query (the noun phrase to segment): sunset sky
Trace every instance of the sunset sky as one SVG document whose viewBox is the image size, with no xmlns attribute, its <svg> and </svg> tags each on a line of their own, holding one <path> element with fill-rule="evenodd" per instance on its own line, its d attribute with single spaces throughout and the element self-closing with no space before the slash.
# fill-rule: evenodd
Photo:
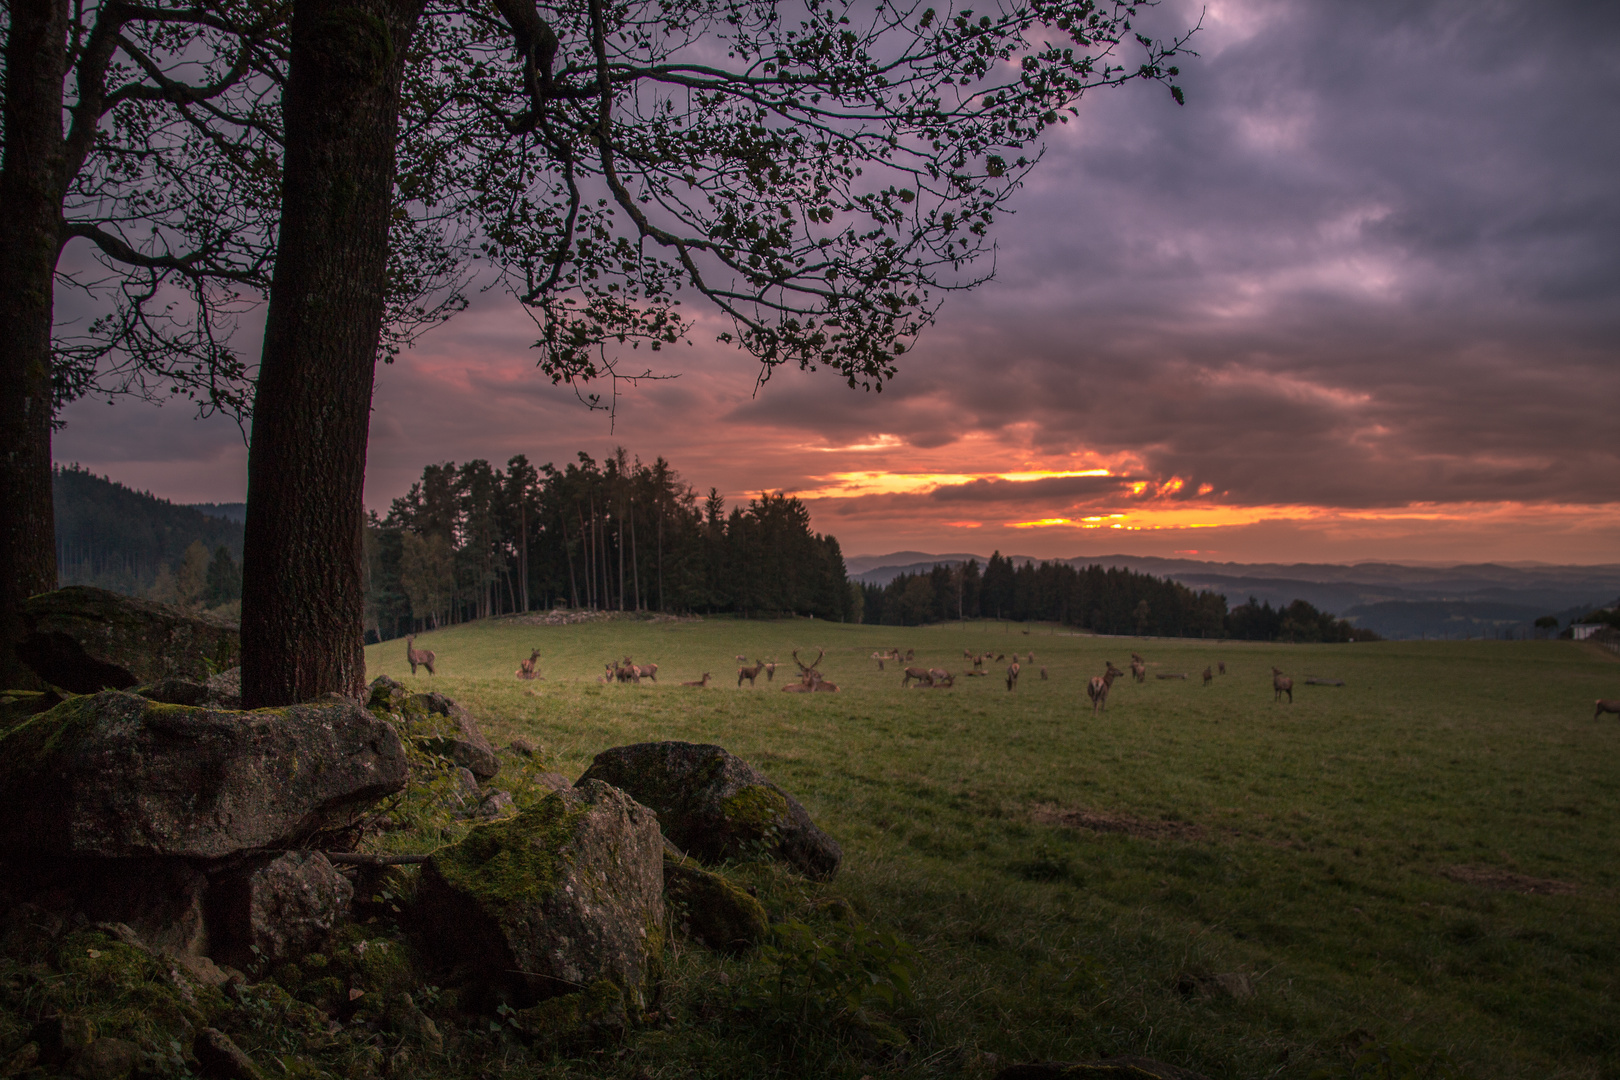
<svg viewBox="0 0 1620 1080">
<path fill-rule="evenodd" d="M 1204 18 L 1184 70 L 1185 108 L 1160 87 L 1134 86 L 1087 97 L 999 226 L 995 281 L 952 299 L 881 395 L 848 390 L 834 375 L 780 371 L 755 395 L 755 365 L 713 338 L 725 325 L 700 319 L 689 346 L 658 354 L 665 381 L 622 387 L 614 426 L 534 370 L 533 325 L 495 292 L 378 373 L 366 499 L 381 511 L 431 462 L 526 455 L 538 463 L 623 447 L 647 460 L 662 453 L 690 483 L 740 500 L 765 489 L 797 492 L 849 555 L 894 551 L 1189 555 L 1223 561 L 1620 561 L 1620 5 L 1593 3 L 1172 2 L 1149 13 L 1148 30 L 1165 36 Z M 245 495 L 245 448 L 233 423 L 196 420 L 184 407 L 101 400 L 71 405 L 54 455 L 175 501 L 237 501 Z"/>
</svg>

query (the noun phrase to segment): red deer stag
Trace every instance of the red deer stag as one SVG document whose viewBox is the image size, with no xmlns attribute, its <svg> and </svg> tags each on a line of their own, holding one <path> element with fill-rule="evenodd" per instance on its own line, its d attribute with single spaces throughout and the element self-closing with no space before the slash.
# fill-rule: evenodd
<svg viewBox="0 0 1620 1080">
<path fill-rule="evenodd" d="M 764 670 L 764 664 L 756 660 L 754 667 L 740 667 L 738 670 L 738 678 L 737 685 L 740 688 L 745 678 L 751 687 L 755 684 L 755 680 L 760 673 Z"/>
<path fill-rule="evenodd" d="M 1285 693 L 1291 705 L 1292 699 L 1292 693 L 1293 681 L 1290 677 L 1284 676 L 1280 669 L 1273 667 L 1274 701 L 1280 701 Z"/>
<path fill-rule="evenodd" d="M 429 675 L 435 675 L 434 665 L 436 658 L 436 654 L 430 650 L 415 648 L 414 643 L 416 635 L 412 634 L 406 637 L 407 651 L 407 657 L 413 677 L 417 672 L 418 666 L 425 667 Z"/>
<path fill-rule="evenodd" d="M 518 678 L 526 680 L 533 680 L 539 678 L 537 670 L 537 662 L 540 653 L 536 648 L 527 660 L 521 662 L 519 667 L 515 673 Z"/>
<path fill-rule="evenodd" d="M 1620 699 L 1597 699 L 1595 702 L 1594 720 L 1598 719 L 1603 713 L 1608 713 L 1620 715 Z"/>
<path fill-rule="evenodd" d="M 680 685 L 684 687 L 692 687 L 705 688 L 709 684 L 711 677 L 710 673 L 705 672 L 700 680 L 682 682 Z"/>
<path fill-rule="evenodd" d="M 819 651 L 816 660 L 809 665 L 805 665 L 794 649 L 792 655 L 801 675 L 801 683 L 783 686 L 784 692 L 837 692 L 839 688 L 834 684 L 825 680 L 819 669 L 819 664 L 824 656 L 824 649 Z"/>
</svg>

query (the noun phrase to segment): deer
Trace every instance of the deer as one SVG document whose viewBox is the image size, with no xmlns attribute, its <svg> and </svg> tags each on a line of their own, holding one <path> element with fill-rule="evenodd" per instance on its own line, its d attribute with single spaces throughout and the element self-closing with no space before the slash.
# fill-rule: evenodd
<svg viewBox="0 0 1620 1080">
<path fill-rule="evenodd" d="M 532 680 L 538 678 L 537 663 L 540 653 L 536 648 L 527 660 L 521 662 L 519 667 L 515 673 L 518 678 L 526 680 Z"/>
<path fill-rule="evenodd" d="M 1227 673 L 1225 661 L 1219 661 L 1217 664 L 1217 668 L 1218 674 L 1223 676 Z"/>
<path fill-rule="evenodd" d="M 764 664 L 756 660 L 754 667 L 740 667 L 738 670 L 738 679 L 737 684 L 739 689 L 744 679 L 748 681 L 750 686 L 754 686 L 756 677 L 764 670 Z"/>
<path fill-rule="evenodd" d="M 1214 677 L 1213 670 L 1209 667 L 1207 665 L 1202 674 L 1203 685 L 1207 687 L 1213 681 Z"/>
<path fill-rule="evenodd" d="M 810 692 L 817 691 L 836 692 L 838 688 L 835 684 L 826 683 L 818 666 L 824 656 L 825 650 L 820 650 L 815 661 L 808 665 L 804 664 L 795 649 L 792 654 L 795 663 L 801 674 L 801 683 L 784 686 L 783 690 L 789 692 Z"/>
<path fill-rule="evenodd" d="M 931 678 L 930 688 L 953 688 L 955 676 L 945 669 L 930 669 L 929 673 Z"/>
<path fill-rule="evenodd" d="M 915 650 L 907 648 L 904 659 L 909 662 L 915 659 Z M 897 655 L 896 659 L 898 659 Z"/>
<path fill-rule="evenodd" d="M 1597 699 L 1595 702 L 1594 720 L 1596 720 L 1604 713 L 1608 713 L 1620 715 L 1620 699 Z"/>
<path fill-rule="evenodd" d="M 902 682 L 902 688 L 907 688 L 912 680 L 916 680 L 919 686 L 927 686 L 932 684 L 932 676 L 928 670 L 918 667 L 907 667 L 904 672 Z"/>
<path fill-rule="evenodd" d="M 774 672 L 777 666 L 776 662 L 767 662 L 765 665 L 765 671 L 768 682 L 774 682 Z"/>
<path fill-rule="evenodd" d="M 1014 691 L 1020 671 L 1020 665 L 1015 658 L 1008 666 L 1006 674 L 1006 685 L 1009 692 Z"/>
<path fill-rule="evenodd" d="M 652 664 L 635 666 L 639 677 L 647 679 L 655 683 L 658 669 L 658 665 L 654 663 Z"/>
<path fill-rule="evenodd" d="M 433 651 L 424 649 L 420 650 L 415 648 L 414 643 L 416 635 L 412 634 L 406 637 L 407 651 L 407 658 L 411 668 L 412 675 L 416 675 L 418 666 L 425 667 L 429 675 L 435 675 L 434 664 L 437 656 Z"/>
<path fill-rule="evenodd" d="M 1292 699 L 1292 693 L 1293 681 L 1290 677 L 1284 676 L 1280 669 L 1273 667 L 1274 701 L 1280 701 L 1285 693 L 1291 705 Z"/>
<path fill-rule="evenodd" d="M 1145 683 L 1146 669 L 1145 662 L 1135 655 L 1137 654 L 1132 654 L 1133 658 L 1130 666 L 1133 677 L 1138 684 Z"/>
<path fill-rule="evenodd" d="M 680 685 L 684 687 L 689 687 L 706 688 L 710 681 L 711 677 L 710 673 L 705 672 L 700 680 L 682 682 Z"/>
<path fill-rule="evenodd" d="M 1005 658 L 1005 654 L 998 653 L 994 658 L 994 662 L 1001 663 Z"/>
<path fill-rule="evenodd" d="M 1087 693 L 1093 705 L 1094 715 L 1106 709 L 1106 699 L 1114 680 L 1124 673 L 1115 667 L 1111 661 L 1105 661 L 1106 669 L 1104 675 L 1092 677 L 1088 682 Z"/>
<path fill-rule="evenodd" d="M 1035 655 L 1033 651 L 1030 651 L 1027 656 L 1027 664 L 1031 666 L 1035 665 Z"/>
<path fill-rule="evenodd" d="M 970 649 L 964 648 L 963 653 L 963 658 L 966 660 L 973 660 L 973 654 Z"/>
<path fill-rule="evenodd" d="M 978 669 L 983 667 L 985 660 L 985 655 L 981 653 L 972 655 L 973 668 Z"/>
<path fill-rule="evenodd" d="M 1048 669 L 1043 665 L 1039 670 L 1039 679 L 1043 681 L 1048 681 Z"/>
<path fill-rule="evenodd" d="M 748 659 L 747 655 L 738 654 L 734 659 L 739 663 L 746 663 Z"/>
</svg>

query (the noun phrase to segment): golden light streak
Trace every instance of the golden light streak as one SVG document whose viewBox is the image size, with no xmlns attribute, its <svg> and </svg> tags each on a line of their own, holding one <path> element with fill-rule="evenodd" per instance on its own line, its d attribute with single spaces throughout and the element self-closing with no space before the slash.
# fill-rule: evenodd
<svg viewBox="0 0 1620 1080">
<path fill-rule="evenodd" d="M 1045 479 L 1081 477 L 1105 477 L 1114 475 L 1108 468 L 1094 468 L 1082 470 L 1033 470 L 999 473 L 901 473 L 878 470 L 836 473 L 811 479 L 819 482 L 819 486 L 794 492 L 799 498 L 847 498 L 870 495 L 927 494 L 942 486 L 956 486 L 981 481 L 995 481 L 1026 482 Z"/>
</svg>

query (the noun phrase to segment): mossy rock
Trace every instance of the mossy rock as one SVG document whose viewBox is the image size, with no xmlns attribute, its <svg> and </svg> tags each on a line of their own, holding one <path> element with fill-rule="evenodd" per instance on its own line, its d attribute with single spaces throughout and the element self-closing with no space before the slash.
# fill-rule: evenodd
<svg viewBox="0 0 1620 1080">
<path fill-rule="evenodd" d="M 392 721 L 400 728 L 402 735 L 426 753 L 441 756 L 473 773 L 481 781 L 488 781 L 500 772 L 500 762 L 494 747 L 482 733 L 473 717 L 453 700 L 437 692 L 413 694 L 398 682 L 385 676 L 380 676 L 370 684 L 367 706 L 374 714 Z"/>
<path fill-rule="evenodd" d="M 655 815 L 618 789 L 588 781 L 569 790 L 551 794 L 513 818 L 473 828 L 464 840 L 435 854 L 423 867 L 414 910 L 428 942 L 446 969 L 460 972 L 468 983 L 490 988 L 491 1001 L 506 1000 L 523 1008 L 606 978 L 638 1006 L 661 952 L 664 916 L 662 844 Z"/>
<path fill-rule="evenodd" d="M 87 586 L 71 586 L 30 597 L 23 605 L 24 636 L 17 649 L 19 657 L 45 683 L 77 693 L 93 693 L 105 689 L 124 689 L 175 677 L 203 684 L 212 674 L 240 664 L 240 631 L 235 625 L 213 617 L 189 614 L 172 607 Z"/>
<path fill-rule="evenodd" d="M 758 899 L 720 875 L 683 861 L 666 851 L 664 865 L 665 898 L 670 910 L 671 924 L 706 946 L 717 951 L 735 954 L 752 948 L 768 937 L 770 926 L 766 911 Z"/>
<path fill-rule="evenodd" d="M 583 990 L 551 998 L 517 1012 L 515 1018 L 524 1035 L 549 1048 L 578 1048 L 585 1045 L 610 1041 L 623 1034 L 629 1020 L 625 995 L 618 985 L 607 979 L 598 979 Z"/>
<path fill-rule="evenodd" d="M 58 858 L 110 858 L 165 857 L 217 859 L 251 849 L 294 846 L 321 829 L 346 822 L 349 814 L 405 787 L 407 776 L 405 750 L 395 730 L 352 702 L 317 703 L 242 713 L 163 704 L 126 692 L 110 691 L 72 698 L 9 729 L 0 738 L 0 854 Z"/>
<path fill-rule="evenodd" d="M 838 843 L 813 822 L 805 808 L 746 761 L 717 746 L 671 741 L 616 747 L 598 754 L 580 781 L 596 779 L 620 788 L 656 811 L 666 836 L 680 849 L 708 863 L 766 855 L 777 857 L 813 879 L 828 880 L 835 876 L 843 857 Z"/>
</svg>

